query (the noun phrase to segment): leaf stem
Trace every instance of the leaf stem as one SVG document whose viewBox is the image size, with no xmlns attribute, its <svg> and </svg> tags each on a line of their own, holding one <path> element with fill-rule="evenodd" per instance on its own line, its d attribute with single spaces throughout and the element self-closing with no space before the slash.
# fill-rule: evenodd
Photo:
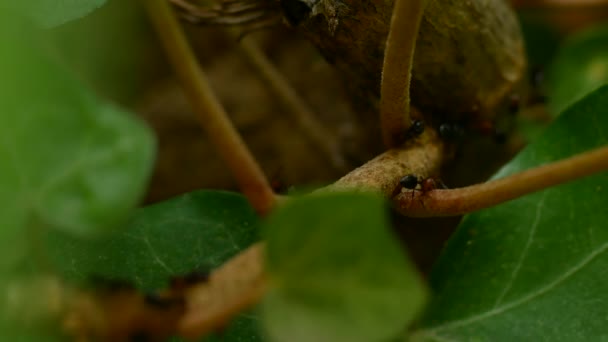
<svg viewBox="0 0 608 342">
<path fill-rule="evenodd" d="M 259 214 L 264 215 L 273 207 L 275 200 L 274 194 L 260 167 L 244 143 L 242 139 L 230 121 L 227 114 L 212 90 L 203 71 L 200 67 L 178 21 L 175 16 L 167 0 L 143 0 L 148 10 L 149 14 L 168 55 L 169 59 L 193 106 L 200 123 L 219 153 L 226 163 L 239 184 L 242 191 Z"/>
<path fill-rule="evenodd" d="M 394 203 L 397 210 L 405 216 L 418 217 L 456 216 L 491 207 L 540 190 L 608 170 L 608 146 L 600 148 L 528 170 L 503 178 L 476 185 L 450 190 L 432 190 L 425 193 L 416 190 L 412 195 L 411 191 L 402 192 L 394 198 Z"/>
<path fill-rule="evenodd" d="M 402 143 L 403 136 L 411 124 L 410 115 L 410 91 L 411 75 L 418 31 L 423 13 L 425 0 L 396 0 L 392 14 L 390 29 L 387 40 L 382 71 L 380 110 L 382 133 L 385 144 L 389 147 L 395 147 Z"/>
</svg>

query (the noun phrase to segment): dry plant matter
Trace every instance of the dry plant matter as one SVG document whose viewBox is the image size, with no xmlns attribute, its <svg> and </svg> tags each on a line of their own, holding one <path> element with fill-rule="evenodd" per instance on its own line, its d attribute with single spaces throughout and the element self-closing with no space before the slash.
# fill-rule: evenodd
<svg viewBox="0 0 608 342">
<path fill-rule="evenodd" d="M 526 60 L 522 36 L 515 13 L 505 1 L 476 1 L 429 1 L 424 8 L 415 49 L 416 53 L 413 61 L 411 87 L 411 104 L 422 112 L 427 123 L 436 120 L 479 117 L 492 118 L 498 113 L 497 109 L 512 92 L 526 91 L 519 89 L 521 81 L 525 79 Z M 365 99 L 379 98 L 384 53 L 395 1 L 375 0 L 329 0 L 321 2 L 327 7 L 340 9 L 326 15 L 314 6 L 312 13 L 319 12 L 300 22 L 296 28 L 312 41 L 345 76 Z M 332 22 L 337 22 L 337 28 L 332 31 Z M 394 105 L 403 108 L 403 102 Z"/>
<path fill-rule="evenodd" d="M 264 247 L 263 243 L 257 243 L 242 252 L 220 268 L 212 273 L 208 282 L 191 288 L 185 293 L 186 311 L 178 326 L 178 333 L 182 336 L 193 339 L 214 331 L 228 323 L 232 317 L 258 302 L 263 295 L 267 286 L 263 270 L 263 259 Z"/>
<path fill-rule="evenodd" d="M 423 110 L 422 116 L 430 118 L 432 111 L 452 104 L 457 112 L 466 113 L 476 107 L 476 115 L 493 115 L 493 111 L 522 78 L 525 63 L 521 39 L 513 13 L 500 1 L 493 2 L 497 7 L 488 12 L 479 1 L 454 1 L 445 3 L 431 2 L 425 11 L 416 45 L 418 58 L 414 59 L 412 97 Z M 242 190 L 260 214 L 265 214 L 276 204 L 275 197 L 256 163 L 226 117 L 225 113 L 213 94 L 193 56 L 173 14 L 165 0 L 144 0 L 175 68 L 200 118 L 201 123 L 239 182 Z M 178 332 L 185 337 L 193 338 L 223 327 L 236 314 L 259 301 L 267 286 L 264 274 L 263 243 L 257 243 L 213 271 L 209 281 L 195 285 L 184 292 L 185 311 L 176 324 Z M 486 201 L 492 205 L 547 187 L 608 169 L 608 148 L 604 148 L 474 187 L 445 191 L 435 190 L 408 198 L 408 194 L 399 194 L 396 199 L 398 208 L 402 213 L 426 216 L 446 215 L 449 206 L 459 213 L 478 209 L 477 203 Z M 338 65 L 350 69 L 361 67 L 360 79 L 379 81 L 383 44 L 387 35 L 392 3 L 383 1 L 345 1 L 339 10 L 324 3 L 325 24 L 309 21 L 302 23 L 302 28 Z M 434 174 L 445 158 L 443 144 L 432 127 L 428 127 L 424 133 L 399 147 L 386 152 L 321 191 L 359 190 L 379 192 L 390 198 L 403 175 L 411 173 L 424 177 Z M 396 127 L 389 127 L 392 132 L 403 130 L 407 125 L 395 123 Z M 478 70 L 479 74 L 472 78 L 470 70 Z M 396 82 L 402 90 L 406 82 Z M 466 13 L 471 15 L 458 16 L 453 13 Z M 403 110 L 404 102 L 395 105 Z M 369 88 L 377 89 L 378 81 Z M 368 46 L 373 46 L 371 55 Z"/>
</svg>

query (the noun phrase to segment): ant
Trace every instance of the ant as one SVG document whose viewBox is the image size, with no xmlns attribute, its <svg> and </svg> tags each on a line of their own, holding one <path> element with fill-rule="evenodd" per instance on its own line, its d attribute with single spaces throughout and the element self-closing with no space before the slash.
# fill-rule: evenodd
<svg viewBox="0 0 608 342">
<path fill-rule="evenodd" d="M 414 119 L 416 120 L 411 120 L 411 124 L 407 131 L 403 133 L 400 137 L 401 140 L 404 141 L 420 136 L 424 131 L 425 129 L 425 124 L 423 121 Z"/>
<path fill-rule="evenodd" d="M 413 136 L 413 137 L 421 135 L 424 131 L 425 127 L 424 122 L 420 120 L 413 120 L 411 125 L 409 129 L 408 130 L 408 135 Z"/>
<path fill-rule="evenodd" d="M 465 128 L 463 124 L 454 122 L 445 122 L 440 125 L 438 129 L 440 137 L 447 141 L 453 142 L 460 141 L 465 135 Z"/>
<path fill-rule="evenodd" d="M 409 174 L 401 178 L 399 182 L 400 186 L 396 189 L 395 194 L 396 195 L 401 192 L 401 188 L 412 190 L 412 197 L 414 196 L 414 192 L 419 185 L 422 195 L 432 190 L 439 189 L 447 189 L 447 187 L 444 183 L 437 179 L 431 177 L 425 178 L 420 178 L 414 174 Z"/>
</svg>

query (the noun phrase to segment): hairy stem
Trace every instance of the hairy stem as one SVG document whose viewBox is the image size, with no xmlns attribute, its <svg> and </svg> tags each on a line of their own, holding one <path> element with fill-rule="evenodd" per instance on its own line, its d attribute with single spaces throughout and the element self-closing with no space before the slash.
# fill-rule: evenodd
<svg viewBox="0 0 608 342">
<path fill-rule="evenodd" d="M 418 32 L 423 13 L 425 0 L 397 0 L 394 5 L 390 27 L 385 50 L 381 82 L 381 92 L 380 109 L 382 133 L 385 144 L 389 147 L 395 147 L 402 143 L 403 137 L 410 125 L 410 91 L 411 75 Z"/>
<path fill-rule="evenodd" d="M 497 205 L 540 190 L 608 170 L 608 147 L 602 147 L 594 150 L 576 155 L 572 157 L 544 165 L 503 178 L 472 186 L 450 190 L 434 190 L 424 193 L 417 191 L 413 193 L 410 191 L 402 192 L 394 198 L 395 207 L 402 215 L 416 217 L 457 216 Z"/>
<path fill-rule="evenodd" d="M 259 214 L 264 215 L 273 207 L 275 199 L 274 194 L 260 167 L 253 157 L 229 119 L 224 109 L 213 92 L 204 73 L 200 67 L 172 10 L 166 0 L 143 0 L 148 10 L 149 14 L 168 55 L 171 63 L 185 90 L 193 106 L 201 125 L 239 183 L 241 190 Z"/>
<path fill-rule="evenodd" d="M 320 152 L 335 170 L 346 172 L 346 164 L 341 155 L 338 141 L 333 134 L 326 129 L 317 119 L 315 115 L 296 91 L 270 61 L 253 41 L 246 38 L 241 43 L 241 49 L 248 59 L 260 74 L 265 82 L 284 104 L 289 113 L 288 114 L 293 116 L 296 122 L 309 140 Z"/>
</svg>

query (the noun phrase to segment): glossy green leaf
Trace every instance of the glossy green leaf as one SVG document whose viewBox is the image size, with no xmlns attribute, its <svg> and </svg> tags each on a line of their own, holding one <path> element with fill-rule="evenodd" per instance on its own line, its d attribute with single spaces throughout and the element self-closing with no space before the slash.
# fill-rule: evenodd
<svg viewBox="0 0 608 342">
<path fill-rule="evenodd" d="M 272 286 L 262 305 L 263 322 L 270 337 L 277 341 L 318 341 L 382 341 L 395 336 L 405 329 L 421 308 L 425 299 L 425 288 L 389 227 L 388 210 L 381 199 L 371 194 L 335 194 L 313 195 L 289 201 L 269 218 L 265 231 L 267 242 L 267 267 Z"/>
<path fill-rule="evenodd" d="M 434 268 L 431 279 L 435 295 L 417 337 L 437 341 L 603 341 L 608 337 L 606 321 L 608 314 L 608 252 L 608 174 L 604 173 L 526 196 L 499 206 L 466 216 Z M 608 85 L 593 93 L 567 110 L 535 143 L 529 146 L 494 177 L 499 178 L 515 172 L 608 144 Z"/>
<path fill-rule="evenodd" d="M 60 25 L 67 22 L 80 18 L 86 15 L 105 4 L 106 0 L 28 0 L 26 1 L 19 1 L 9 5 L 24 13 L 36 22 L 43 27 L 48 28 Z"/>
<path fill-rule="evenodd" d="M 53 232 L 49 233 L 47 240 L 48 250 L 52 262 L 67 278 L 81 281 L 99 278 L 129 282 L 144 290 L 152 290 L 162 288 L 172 276 L 181 275 L 200 270 L 207 271 L 220 265 L 228 259 L 253 243 L 257 237 L 257 216 L 243 196 L 226 192 L 198 191 L 138 210 L 124 230 L 105 238 L 90 240 Z"/>
<path fill-rule="evenodd" d="M 600 86 L 608 83 L 608 24 L 587 30 L 568 39 L 559 51 L 549 71 L 549 106 L 550 112 L 556 115 L 562 112 L 569 106 Z"/>
<path fill-rule="evenodd" d="M 49 228 L 63 230 L 71 234 L 86 235 L 105 232 L 123 222 L 142 196 L 153 164 L 154 140 L 150 131 L 138 120 L 121 109 L 97 99 L 79 82 L 70 76 L 68 72 L 39 51 L 23 26 L 6 24 L 8 18 L 4 17 L 0 26 L 0 109 L 0 161 L 0 204 L 0 248 L 3 252 L 0 264 L 10 266 L 26 251 L 26 237 L 36 230 Z"/>
</svg>

